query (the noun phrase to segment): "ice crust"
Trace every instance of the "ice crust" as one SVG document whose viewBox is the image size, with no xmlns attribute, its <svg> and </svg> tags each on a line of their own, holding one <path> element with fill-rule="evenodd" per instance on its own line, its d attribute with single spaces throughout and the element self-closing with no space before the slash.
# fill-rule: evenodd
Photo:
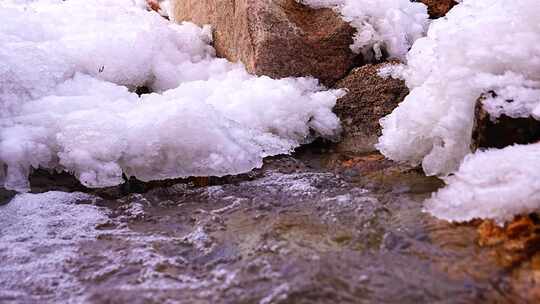
<svg viewBox="0 0 540 304">
<path fill-rule="evenodd" d="M 540 144 L 533 144 L 529 145 L 518 145 L 505 148 L 501 150 L 490 150 L 469 155 L 464 160 L 456 174 L 446 179 L 448 186 L 442 189 L 426 202 L 425 210 L 442 219 L 460 222 L 481 218 L 495 219 L 500 224 L 513 219 L 514 215 L 521 214 L 527 214 L 540 209 Z"/>
<path fill-rule="evenodd" d="M 444 177 L 448 186 L 437 193 L 426 205 L 426 210 L 441 218 L 453 221 L 466 221 L 475 218 L 490 218 L 501 222 L 511 219 L 513 215 L 539 209 L 540 205 L 538 177 L 539 145 L 509 147 L 502 150 L 479 151 L 472 156 L 470 148 L 475 106 L 480 96 L 487 97 L 482 104 L 494 120 L 502 114 L 512 117 L 527 117 L 540 118 L 540 24 L 537 17 L 540 12 L 540 2 L 533 0 L 464 0 L 450 11 L 445 18 L 434 21 L 430 26 L 427 36 L 416 41 L 407 57 L 407 65 L 400 76 L 404 78 L 411 92 L 393 113 L 381 120 L 383 134 L 377 147 L 386 157 L 415 165 L 421 164 L 428 175 L 438 175 Z"/>
<path fill-rule="evenodd" d="M 0 217 L 2 221 L 0 228 L 0 258 L 2 262 L 0 269 L 0 297 L 8 302 L 26 303 L 31 302 L 42 303 L 51 301 L 44 294 L 54 292 L 59 294 L 64 301 L 72 303 L 83 303 L 78 297 L 83 288 L 74 275 L 65 269 L 77 255 L 77 244 L 84 241 L 94 240 L 98 233 L 94 227 L 108 221 L 108 210 L 90 204 L 98 198 L 82 193 L 69 193 L 52 191 L 40 194 L 19 194 L 8 204 L 0 207 Z M 31 294 L 29 290 L 38 289 L 42 292 Z"/>
<path fill-rule="evenodd" d="M 363 55 L 365 60 L 379 60 L 386 54 L 391 58 L 405 59 L 407 53 L 414 41 L 424 36 L 429 22 L 429 17 L 426 6 L 421 3 L 414 3 L 407 0 L 296 0 L 314 8 L 333 8 L 341 14 L 344 20 L 348 22 L 357 29 L 351 49 L 355 52 Z"/>
<path fill-rule="evenodd" d="M 319 136 L 335 138 L 339 132 L 339 121 L 331 110 L 342 91 L 335 90 L 325 91 L 313 78 L 286 78 L 277 80 L 249 75 L 242 65 L 215 58 L 210 27 L 201 28 L 189 23 L 178 25 L 170 23 L 155 13 L 140 9 L 130 0 L 68 0 L 11 1 L 0 2 L 0 45 L 0 177 L 0 181 L 6 188 L 24 191 L 29 189 L 27 178 L 33 168 L 70 171 L 87 187 L 113 186 L 122 182 L 122 173 L 146 181 L 180 177 L 237 174 L 261 166 L 263 157 L 290 152 L 299 145 Z M 145 85 L 157 93 L 139 96 L 131 91 Z"/>
<path fill-rule="evenodd" d="M 421 164 L 429 175 L 445 175 L 455 171 L 464 157 L 469 153 L 475 103 L 482 94 L 491 91 L 496 92 L 501 98 L 486 101 L 488 110 L 493 113 L 522 117 L 537 113 L 540 96 L 540 25 L 537 21 L 537 14 L 540 10 L 540 2 L 532 0 L 504 1 L 499 0 L 466 0 L 453 8 L 445 18 L 434 21 L 429 29 L 427 37 L 417 40 L 408 56 L 408 66 L 404 72 L 404 77 L 411 92 L 395 111 L 381 121 L 383 132 L 378 147 L 382 153 L 394 160 L 408 162 L 414 165 Z M 514 100 L 514 104 L 502 106 L 501 100 L 510 98 Z"/>
</svg>

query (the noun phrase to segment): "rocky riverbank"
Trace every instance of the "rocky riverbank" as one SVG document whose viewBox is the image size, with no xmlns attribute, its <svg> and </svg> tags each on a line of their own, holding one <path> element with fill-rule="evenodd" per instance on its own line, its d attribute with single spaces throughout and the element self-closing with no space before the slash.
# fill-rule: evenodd
<svg viewBox="0 0 540 304">
<path fill-rule="evenodd" d="M 209 160 L 217 159 L 214 170 L 223 172 L 227 160 L 244 161 L 235 151 L 255 150 L 252 163 L 266 155 L 262 167 L 243 174 L 218 177 L 204 176 L 143 182 L 123 174 L 121 186 L 86 188 L 83 177 L 41 169 L 33 171 L 29 179 L 30 192 L 24 194 L 0 188 L 0 299 L 2 303 L 420 303 L 538 303 L 540 299 L 540 219 L 537 214 L 523 214 L 502 225 L 490 220 L 475 220 L 458 224 L 440 220 L 425 212 L 425 201 L 446 184 L 442 179 L 426 175 L 421 167 L 386 159 L 375 147 L 382 131 L 379 121 L 401 104 L 410 91 L 405 81 L 393 73 L 404 68 L 401 50 L 381 47 L 378 42 L 355 53 L 351 45 L 358 44 L 357 25 L 345 20 L 338 9 L 316 7 L 317 1 L 276 0 L 256 1 L 171 0 L 169 11 L 153 0 L 148 6 L 176 22 L 189 21 L 213 26 L 213 41 L 207 28 L 190 27 L 183 34 L 205 51 L 187 49 L 182 66 L 192 72 L 208 67 L 209 80 L 197 75 L 185 83 L 199 88 L 196 98 L 223 78 L 236 85 L 232 93 L 225 88 L 204 100 L 210 104 L 183 126 L 194 132 L 205 127 L 206 111 L 224 106 L 215 116 L 223 123 L 214 129 L 214 140 L 228 138 L 209 150 L 209 158 L 198 158 L 202 148 L 191 150 L 187 159 L 177 147 L 186 147 L 185 142 L 204 145 L 205 135 L 188 137 L 173 148 L 153 151 L 141 143 L 143 154 L 174 171 L 173 158 L 199 173 Z M 497 97 L 496 91 L 481 95 L 475 105 L 471 146 L 472 151 L 538 142 L 538 127 L 536 119 L 501 116 L 497 121 L 483 108 L 482 101 Z M 293 101 L 325 105 L 303 109 L 308 114 L 298 116 L 306 121 L 289 130 L 282 127 L 292 111 L 287 107 L 277 108 L 269 119 L 263 109 L 250 120 L 242 121 L 249 113 L 227 108 L 219 99 L 225 91 L 233 102 L 241 98 L 247 108 L 252 99 L 262 102 L 260 107 L 271 106 L 265 94 L 272 95 L 276 103 L 283 103 L 287 92 L 299 98 Z M 151 60 L 162 81 L 149 86 L 155 75 L 129 89 L 116 94 L 136 100 L 135 104 L 161 103 L 166 106 L 192 91 L 168 95 L 168 70 Z M 79 151 L 67 164 L 87 174 L 94 172 L 76 162 L 87 157 L 106 169 L 146 165 L 136 157 L 127 160 L 93 149 Z M 417 30 L 426 24 L 417 20 L 442 18 L 457 2 L 423 0 L 429 8 L 401 20 Z M 249 73 L 277 78 L 314 76 L 335 93 L 331 97 L 299 80 L 288 79 L 278 85 L 268 77 L 255 78 L 236 66 L 214 56 L 210 41 L 219 57 L 244 64 Z M 288 151 L 302 143 L 297 137 L 312 139 L 317 135 L 328 137 L 294 149 L 290 156 L 266 151 L 267 147 Z M 333 111 L 341 121 L 341 137 L 334 136 L 328 107 L 334 96 Z M 189 107 L 157 133 L 164 134 L 177 126 Z M 416 31 L 401 29 L 394 24 L 409 48 Z M 124 140 L 115 124 L 108 133 L 120 143 Z M 175 32 L 167 24 L 159 29 L 171 37 Z M 152 176 L 185 175 L 154 170 Z M 381 25 L 389 20 L 367 20 L 366 25 Z M 233 147 L 228 154 L 218 155 L 226 144 Z M 227 70 L 214 80 L 211 74 L 220 69 Z M 121 156 L 126 145 L 114 143 Z M 81 143 L 99 138 L 93 132 Z M 233 129 L 230 133 L 219 133 L 221 126 Z M 160 17 L 148 23 L 162 26 Z M 170 96 L 167 104 L 157 98 Z M 173 141 L 180 137 L 171 134 L 167 139 Z M 65 149 L 79 147 L 74 142 Z M 178 78 L 187 77 L 181 69 Z M 323 112 L 318 121 L 312 119 Z"/>
<path fill-rule="evenodd" d="M 0 257 L 8 263 L 0 271 L 0 283 L 5 287 L 0 294 L 2 301 L 28 302 L 147 303 L 319 303 L 337 302 L 418 303 L 437 302 L 468 303 L 482 301 L 532 303 L 539 299 L 535 283 L 536 266 L 534 220 L 511 226 L 507 232 L 482 224 L 452 225 L 422 213 L 422 201 L 442 184 L 437 179 L 426 177 L 419 171 L 398 165 L 377 154 L 356 155 L 335 153 L 331 147 L 323 145 L 306 147 L 294 155 L 267 159 L 263 168 L 243 176 L 202 181 L 186 181 L 153 186 L 140 193 L 122 194 L 122 190 L 110 189 L 94 191 L 74 202 L 42 201 L 47 204 L 16 211 L 4 206 L 1 212 L 11 220 L 1 228 Z M 44 174 L 33 178 L 36 190 L 50 190 L 50 177 Z M 54 181 L 64 181 L 61 190 L 83 190 L 67 176 L 56 177 Z M 66 216 L 65 208 L 73 208 L 79 219 Z M 12 241 L 17 243 L 19 254 L 13 257 Z M 17 240 L 11 239 L 16 231 L 20 231 Z M 32 229 L 40 229 L 39 234 L 31 234 Z M 67 235 L 65 227 L 73 227 Z"/>
</svg>

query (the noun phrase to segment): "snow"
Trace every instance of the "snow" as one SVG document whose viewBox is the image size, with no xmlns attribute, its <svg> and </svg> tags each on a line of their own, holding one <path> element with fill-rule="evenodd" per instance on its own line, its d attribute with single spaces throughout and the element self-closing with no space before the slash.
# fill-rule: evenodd
<svg viewBox="0 0 540 304">
<path fill-rule="evenodd" d="M 537 21 L 537 14 L 540 10 L 540 2 L 532 0 L 505 1 L 501 0 L 464 1 L 453 8 L 446 17 L 433 22 L 426 37 L 418 40 L 408 55 L 408 65 L 403 75 L 411 92 L 394 112 L 382 120 L 383 134 L 379 141 L 378 148 L 386 156 L 394 160 L 406 162 L 416 165 L 421 163 L 426 173 L 430 175 L 445 175 L 455 171 L 464 157 L 469 154 L 475 102 L 483 93 L 494 91 L 500 96 L 514 98 L 514 104 L 502 107 L 500 100 L 486 100 L 490 112 L 504 113 L 510 116 L 527 116 L 537 112 L 540 99 L 540 60 L 540 25 Z"/>
<path fill-rule="evenodd" d="M 459 222 L 468 221 L 479 218 L 486 218 L 496 220 L 499 224 L 511 220 L 518 214 L 527 214 L 540 209 L 540 143 L 530 145 L 517 145 L 498 150 L 494 149 L 469 155 L 464 160 L 457 173 L 446 180 L 448 186 L 437 193 L 426 203 L 425 210 L 442 219 Z"/>
<path fill-rule="evenodd" d="M 498 119 L 502 114 L 514 118 L 527 118 L 532 116 L 536 120 L 540 120 L 540 89 L 534 88 L 534 87 L 539 85 L 531 82 L 531 85 L 520 85 L 527 82 L 521 75 L 515 75 L 517 78 L 517 83 L 508 85 L 497 90 L 496 93 L 489 93 L 484 95 L 485 99 L 482 101 L 483 107 L 493 119 Z"/>
<path fill-rule="evenodd" d="M 153 9 L 149 6 L 150 2 L 156 3 L 159 5 L 159 9 L 157 11 L 160 15 L 164 17 L 168 17 L 172 16 L 171 11 L 171 1 L 169 0 L 133 0 L 135 5 L 139 7 L 145 9 L 149 10 Z"/>
<path fill-rule="evenodd" d="M 354 52 L 362 54 L 366 60 L 381 59 L 386 52 L 390 58 L 396 58 L 404 60 L 407 53 L 414 41 L 424 36 L 428 25 L 428 18 L 427 7 L 421 3 L 414 3 L 406 0 L 298 0 L 297 1 L 315 8 L 333 8 L 341 14 L 344 20 L 350 23 L 357 31 L 354 37 L 354 43 L 350 46 Z"/>
<path fill-rule="evenodd" d="M 6 188 L 24 191 L 29 189 L 27 178 L 33 168 L 70 171 L 87 187 L 105 187 L 122 183 L 122 173 L 145 181 L 192 176 L 219 176 L 242 173 L 262 165 L 262 159 L 267 156 L 291 152 L 294 148 L 319 136 L 334 139 L 339 133 L 339 120 L 331 111 L 336 99 L 345 93 L 338 90 L 325 91 L 313 78 L 286 78 L 277 80 L 249 75 L 242 65 L 215 58 L 210 27 L 201 28 L 189 23 L 178 25 L 170 23 L 155 13 L 140 9 L 130 0 L 107 1 L 103 0 L 39 0 L 35 1 L 8 1 L 0 3 L 0 19 L 4 20 L 0 32 L 0 143 L 0 180 Z M 132 90 L 143 85 L 151 88 L 155 93 L 138 96 Z"/>
<path fill-rule="evenodd" d="M 500 222 L 511 219 L 513 215 L 539 209 L 537 164 L 540 148 L 538 144 L 511 147 L 501 150 L 480 151 L 471 156 L 470 147 L 475 105 L 481 96 L 486 97 L 482 104 L 494 120 L 502 114 L 512 117 L 540 117 L 540 26 L 537 15 L 540 10 L 540 2 L 533 0 L 464 0 L 450 11 L 445 18 L 434 21 L 429 28 L 427 37 L 417 40 L 407 57 L 407 65 L 401 73 L 411 92 L 393 113 L 381 120 L 383 134 L 377 147 L 386 156 L 394 160 L 416 165 L 421 164 L 428 175 L 451 176 L 444 178 L 448 186 L 440 191 L 426 204 L 426 210 L 438 217 L 453 221 L 466 221 L 475 218 L 491 218 Z"/>
<path fill-rule="evenodd" d="M 406 68 L 406 65 L 402 64 L 394 63 L 390 63 L 382 66 L 377 72 L 378 76 L 382 78 L 391 78 L 404 80 L 403 78 L 403 74 Z"/>
</svg>

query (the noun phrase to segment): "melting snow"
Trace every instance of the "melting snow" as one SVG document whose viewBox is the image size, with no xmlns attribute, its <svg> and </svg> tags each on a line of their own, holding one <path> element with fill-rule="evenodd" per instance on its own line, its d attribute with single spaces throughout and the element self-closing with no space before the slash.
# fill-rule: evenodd
<svg viewBox="0 0 540 304">
<path fill-rule="evenodd" d="M 376 0 L 296 0 L 315 8 L 321 8 L 326 7 L 333 8 L 340 13 L 345 21 L 349 22 L 357 31 L 351 48 L 354 52 L 362 54 L 366 60 L 381 59 L 386 51 L 391 58 L 398 58 L 404 60 L 407 53 L 413 42 L 424 35 L 428 25 L 428 18 L 427 7 L 421 3 L 414 3 L 407 0 L 388 0 L 384 1 Z"/>
<path fill-rule="evenodd" d="M 87 187 L 103 187 L 122 183 L 122 173 L 147 181 L 180 177 L 236 174 L 260 167 L 264 156 L 286 153 L 318 136 L 333 138 L 339 133 L 339 121 L 331 110 L 342 91 L 323 91 L 314 78 L 288 78 L 277 80 L 249 75 L 241 65 L 215 58 L 209 27 L 202 28 L 186 23 L 179 25 L 169 23 L 157 14 L 139 9 L 129 0 L 106 1 L 102 0 L 39 0 L 35 1 L 8 1 L 0 3 L 0 17 L 3 25 L 0 32 L 0 181 L 9 189 L 24 191 L 29 189 L 27 178 L 33 167 L 70 171 Z M 157 93 L 140 96 L 129 91 L 145 85 Z"/>
<path fill-rule="evenodd" d="M 434 21 L 429 28 L 427 37 L 417 40 L 408 55 L 408 65 L 401 73 L 412 91 L 394 112 L 382 120 L 383 132 L 378 147 L 383 154 L 394 160 L 422 165 L 426 174 L 444 176 L 457 171 L 455 175 L 445 179 L 449 186 L 436 194 L 428 203 L 426 209 L 438 217 L 454 221 L 464 221 L 476 218 L 491 218 L 501 221 L 511 219 L 514 214 L 532 211 L 540 207 L 538 177 L 536 172 L 540 149 L 538 145 L 508 147 L 502 150 L 490 150 L 469 156 L 475 104 L 483 93 L 495 92 L 494 97 L 486 99 L 483 104 L 486 110 L 495 118 L 503 114 L 512 117 L 529 117 L 540 118 L 540 28 L 538 17 L 540 2 L 533 0 L 464 0 L 450 11 L 445 18 Z"/>
<path fill-rule="evenodd" d="M 469 154 L 473 121 L 474 106 L 481 94 L 492 90 L 505 97 L 511 96 L 516 104 L 502 108 L 494 106 L 499 100 L 489 100 L 493 112 L 504 113 L 510 116 L 530 116 L 540 101 L 540 25 L 537 21 L 537 14 L 540 10 L 540 2 L 532 0 L 505 1 L 501 0 L 464 1 L 453 8 L 446 17 L 433 22 L 429 29 L 427 37 L 418 40 L 408 55 L 408 66 L 403 73 L 411 92 L 394 112 L 382 120 L 383 132 L 378 147 L 389 158 L 399 161 L 406 161 L 415 165 L 421 163 L 429 175 L 445 175 L 456 170 L 465 155 Z"/>
<path fill-rule="evenodd" d="M 540 143 L 530 145 L 518 145 L 499 150 L 490 150 L 467 156 L 460 167 L 457 173 L 446 180 L 448 186 L 437 193 L 426 203 L 425 210 L 442 219 L 459 222 L 468 221 L 478 218 L 487 218 L 496 220 L 500 224 L 512 219 L 517 214 L 526 214 L 540 209 Z"/>
</svg>

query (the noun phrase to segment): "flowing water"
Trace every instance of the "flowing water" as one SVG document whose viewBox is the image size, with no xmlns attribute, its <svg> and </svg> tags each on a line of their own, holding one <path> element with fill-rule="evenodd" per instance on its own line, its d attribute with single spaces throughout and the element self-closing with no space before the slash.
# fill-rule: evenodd
<svg viewBox="0 0 540 304">
<path fill-rule="evenodd" d="M 88 194 L 56 192 L 20 195 L 8 203 L 10 194 L 3 191 L 4 206 L 0 206 L 0 303 L 378 303 L 414 303 L 535 302 L 529 291 L 531 275 L 516 275 L 516 270 L 501 266 L 487 248 L 478 247 L 476 228 L 470 225 L 451 225 L 437 220 L 422 212 L 422 201 L 442 184 L 437 179 L 425 177 L 418 171 L 394 164 L 377 155 L 341 155 L 311 147 L 294 155 L 268 159 L 263 168 L 242 176 L 217 179 L 199 179 L 143 185 L 134 182 L 127 188 L 88 191 L 76 185 L 66 176 L 35 176 L 32 180 L 35 192 L 50 190 L 84 191 Z"/>
</svg>

